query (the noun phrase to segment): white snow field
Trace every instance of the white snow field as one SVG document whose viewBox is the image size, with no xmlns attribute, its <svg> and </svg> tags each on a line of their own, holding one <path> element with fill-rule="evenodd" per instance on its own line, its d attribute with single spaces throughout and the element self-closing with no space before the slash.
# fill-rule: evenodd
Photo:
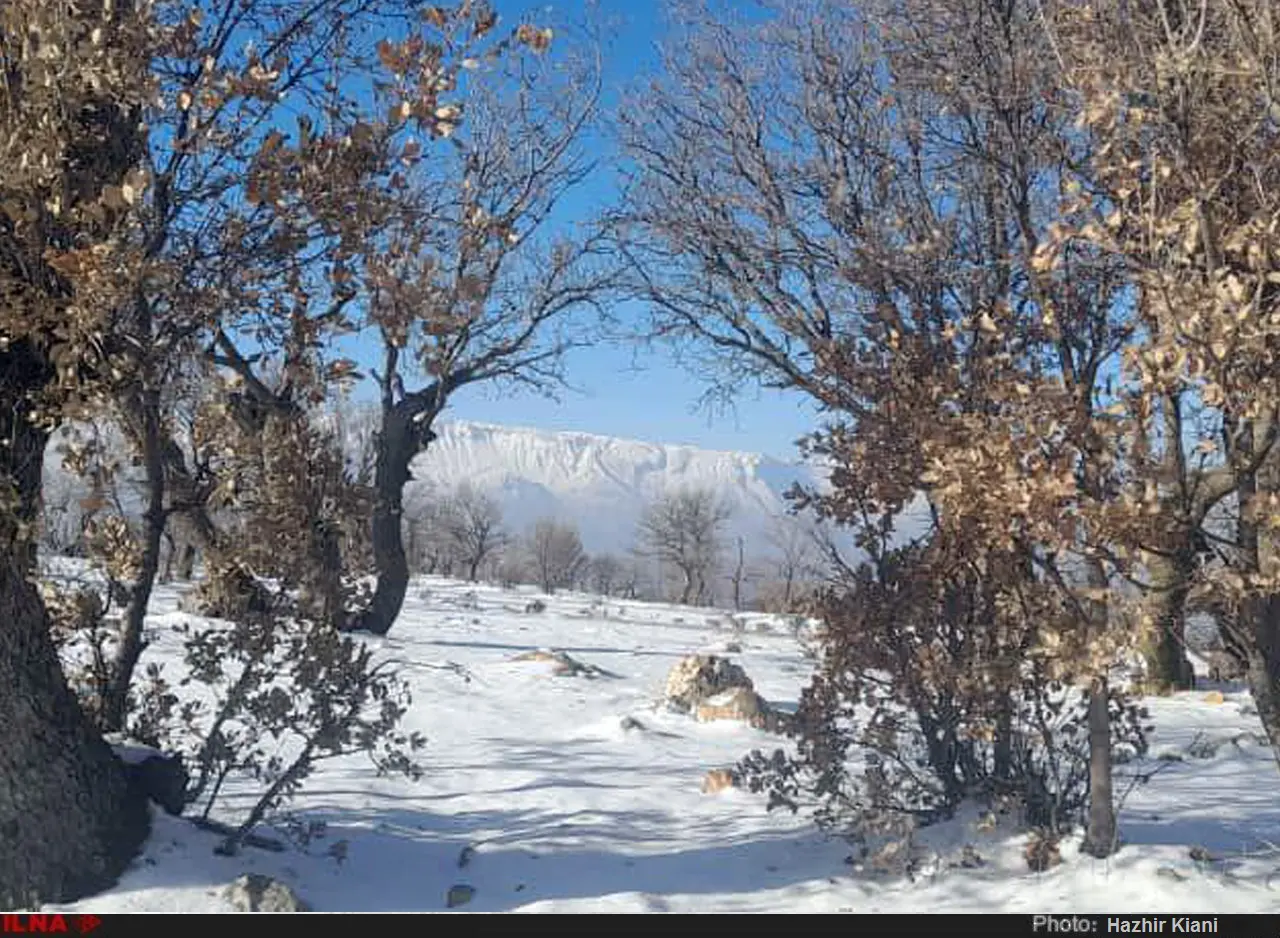
<svg viewBox="0 0 1280 938">
<path fill-rule="evenodd" d="M 378 779 L 365 758 L 324 763 L 291 807 L 304 819 L 327 824 L 325 837 L 280 854 L 247 847 L 237 858 L 213 855 L 218 838 L 159 812 L 144 853 L 113 890 L 48 912 L 230 912 L 221 891 L 246 871 L 267 874 L 290 884 L 317 912 L 444 911 L 451 886 L 475 889 L 463 912 L 1252 912 L 1280 910 L 1280 807 L 1280 779 L 1246 692 L 1228 687 L 1220 704 L 1201 691 L 1150 701 L 1157 729 L 1150 766 L 1164 769 L 1127 795 L 1120 818 L 1125 846 L 1108 861 L 1092 860 L 1066 844 L 1063 864 L 1039 875 L 1029 872 L 1021 855 L 1027 838 L 1010 831 L 983 832 L 970 816 L 924 833 L 934 859 L 914 881 L 859 870 L 846 863 L 850 845 L 821 835 L 804 816 L 766 812 L 763 799 L 738 789 L 703 795 L 699 785 L 707 770 L 731 765 L 751 748 L 774 749 L 779 739 L 737 723 L 702 723 L 655 707 L 669 668 L 685 653 L 723 652 L 729 640 L 741 645 L 730 657 L 744 666 L 765 698 L 782 708 L 793 705 L 811 667 L 788 627 L 768 616 L 746 615 L 746 628 L 733 635 L 727 613 L 568 594 L 546 597 L 546 612 L 524 611 L 535 594 L 423 577 L 414 581 L 405 611 L 387 639 L 369 639 L 382 655 L 402 661 L 416 698 L 407 723 L 428 736 L 422 781 Z M 177 591 L 161 587 L 149 622 L 156 640 L 143 661 L 165 661 L 170 678 L 179 677 Z M 512 662 L 514 655 L 539 648 L 558 648 L 617 677 L 555 677 L 546 663 Z M 231 821 L 249 805 L 249 787 L 232 791 L 221 819 Z M 1207 759 L 1186 754 L 1196 739 L 1217 744 Z M 958 864 L 966 843 L 985 861 L 974 869 Z M 623 729 L 624 717 L 637 719 L 643 728 Z"/>
</svg>

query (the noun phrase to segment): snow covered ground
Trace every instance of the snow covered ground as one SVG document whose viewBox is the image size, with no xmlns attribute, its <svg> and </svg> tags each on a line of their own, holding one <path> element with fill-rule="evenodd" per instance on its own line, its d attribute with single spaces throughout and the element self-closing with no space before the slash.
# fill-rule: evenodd
<svg viewBox="0 0 1280 938">
<path fill-rule="evenodd" d="M 763 800 L 739 790 L 703 795 L 699 786 L 707 770 L 731 765 L 751 748 L 773 749 L 778 738 L 736 723 L 701 724 L 655 707 L 668 670 L 684 654 L 742 648 L 729 656 L 744 666 L 765 698 L 782 707 L 793 704 L 811 666 L 783 621 L 753 614 L 735 635 L 727 613 L 572 595 L 546 597 L 546 612 L 524 611 L 534 594 L 426 578 L 415 581 L 405 612 L 387 639 L 372 639 L 380 654 L 402 661 L 416 698 L 407 723 L 428 737 L 423 781 L 380 780 L 360 757 L 324 764 L 291 808 L 305 820 L 325 823 L 324 837 L 282 854 L 249 848 L 236 858 L 214 856 L 215 837 L 159 812 L 147 849 L 113 890 L 52 912 L 229 912 L 221 890 L 243 872 L 262 872 L 287 882 L 318 911 L 444 911 L 451 886 L 472 886 L 474 897 L 456 911 L 597 912 L 1280 912 L 1280 819 L 1277 771 L 1246 692 L 1229 687 L 1218 704 L 1201 691 L 1150 701 L 1157 729 L 1150 767 L 1163 768 L 1125 798 L 1121 819 L 1125 847 L 1105 862 L 1083 857 L 1067 844 L 1062 866 L 1033 875 L 1021 857 L 1025 836 L 980 830 L 971 817 L 926 834 L 936 859 L 916 881 L 887 878 L 848 866 L 849 845 L 820 835 L 803 816 L 766 812 Z M 150 618 L 157 640 L 144 657 L 178 667 L 177 592 L 161 587 Z M 546 663 L 511 661 L 520 652 L 554 647 L 618 677 L 555 677 Z M 957 862 L 966 843 L 985 861 L 974 869 Z M 225 811 L 248 807 L 247 788 L 229 798 Z M 623 728 L 627 716 L 643 728 Z"/>
</svg>

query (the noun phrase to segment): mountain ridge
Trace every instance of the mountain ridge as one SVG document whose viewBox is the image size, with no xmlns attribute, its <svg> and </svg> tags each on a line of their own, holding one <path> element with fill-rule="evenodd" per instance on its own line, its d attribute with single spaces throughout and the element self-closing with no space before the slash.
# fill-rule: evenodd
<svg viewBox="0 0 1280 938">
<path fill-rule="evenodd" d="M 635 528 L 645 508 L 659 498 L 690 487 L 712 489 L 733 512 L 725 533 L 755 540 L 765 537 L 775 518 L 788 513 L 784 492 L 792 483 L 821 484 L 821 473 L 808 464 L 784 462 L 762 453 L 704 449 L 688 444 L 655 443 L 580 431 L 549 430 L 452 419 L 436 424 L 437 439 L 413 463 L 414 480 L 405 495 L 409 507 L 434 489 L 447 488 L 466 482 L 493 495 L 501 504 L 509 526 L 518 531 L 546 515 L 577 524 L 589 551 L 625 552 L 634 542 Z"/>
</svg>

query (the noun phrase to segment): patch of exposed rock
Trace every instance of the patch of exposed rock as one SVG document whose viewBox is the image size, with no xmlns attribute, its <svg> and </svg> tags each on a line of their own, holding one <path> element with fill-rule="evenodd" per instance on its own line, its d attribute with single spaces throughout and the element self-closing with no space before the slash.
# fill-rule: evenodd
<svg viewBox="0 0 1280 938">
<path fill-rule="evenodd" d="M 754 691 L 754 685 L 743 669 L 726 658 L 713 655 L 692 655 L 682 659 L 674 665 L 667 678 L 664 696 L 669 706 L 683 713 L 693 713 L 700 702 L 728 690 L 739 687 Z"/>
<path fill-rule="evenodd" d="M 772 732 L 781 732 L 784 728 L 784 715 L 774 711 L 762 697 L 752 690 L 737 686 L 698 703 L 695 710 L 695 718 L 700 722 L 709 722 L 723 720 L 733 720 L 746 723 L 756 728 Z"/>
<path fill-rule="evenodd" d="M 666 683 L 665 696 L 668 706 L 680 712 L 692 714 L 698 721 L 733 720 L 744 722 L 757 728 L 772 731 L 782 730 L 784 721 L 782 715 L 772 710 L 764 699 L 755 692 L 753 683 L 742 668 L 727 659 L 712 655 L 693 655 L 680 660 L 671 670 Z"/>
<path fill-rule="evenodd" d="M 701 787 L 702 794 L 714 794 L 736 787 L 736 780 L 731 770 L 722 768 L 708 771 L 704 777 Z"/>
<path fill-rule="evenodd" d="M 566 677 L 581 676 L 589 678 L 602 677 L 615 677 L 618 676 L 601 668 L 578 661 L 564 652 L 542 649 L 521 653 L 510 660 L 517 662 L 543 662 L 552 663 L 552 675 Z"/>
<path fill-rule="evenodd" d="M 446 895 L 446 907 L 453 908 L 467 904 L 474 898 L 476 891 L 474 887 L 468 884 L 456 884 L 450 887 Z"/>
<path fill-rule="evenodd" d="M 700 722 L 709 722 L 721 720 L 734 720 L 751 723 L 759 719 L 763 712 L 767 709 L 767 705 L 759 695 L 749 688 L 741 687 L 734 687 L 697 703 L 694 712 L 695 718 Z"/>
<path fill-rule="evenodd" d="M 224 892 L 224 898 L 239 912 L 264 912 L 269 913 L 308 912 L 312 909 L 288 885 L 264 875 L 255 873 L 249 873 L 238 877 Z"/>
</svg>

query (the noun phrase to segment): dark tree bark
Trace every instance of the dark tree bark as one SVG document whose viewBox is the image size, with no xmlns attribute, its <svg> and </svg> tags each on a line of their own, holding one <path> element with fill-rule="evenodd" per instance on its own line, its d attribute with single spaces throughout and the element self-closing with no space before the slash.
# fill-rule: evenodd
<svg viewBox="0 0 1280 938">
<path fill-rule="evenodd" d="M 1155 629 L 1143 651 L 1147 678 L 1152 690 L 1160 691 L 1192 689 L 1195 677 L 1185 651 L 1185 625 L 1187 613 L 1187 600 L 1195 573 L 1195 557 L 1189 550 L 1169 556 L 1153 556 L 1147 559 L 1151 572 L 1152 589 L 1148 597 L 1149 608 L 1155 623 Z"/>
<path fill-rule="evenodd" d="M 106 732 L 122 732 L 127 718 L 129 692 L 134 672 L 146 644 L 143 639 L 146 615 L 156 578 L 159 574 L 161 548 L 167 521 L 166 498 L 166 471 L 164 462 L 160 394 L 153 389 L 138 394 L 134 413 L 139 424 L 135 429 L 140 456 L 145 469 L 147 501 L 144 513 L 139 574 L 130 590 L 128 602 L 123 616 L 120 641 L 102 703 L 101 726 Z"/>
<path fill-rule="evenodd" d="M 1247 653 L 1247 680 L 1261 722 L 1269 740 L 1275 760 L 1280 766 L 1280 597 L 1271 597 L 1257 604 L 1262 607 L 1254 616 L 1255 639 Z"/>
<path fill-rule="evenodd" d="M 424 450 L 435 437 L 430 427 L 436 408 L 427 406 L 427 402 L 434 404 L 439 397 L 434 386 L 428 392 L 412 395 L 394 403 L 384 399 L 380 431 L 378 435 L 374 485 L 374 505 L 372 521 L 372 546 L 376 575 L 376 585 L 369 605 L 353 622 L 351 629 L 378 635 L 387 634 L 401 611 L 409 584 L 409 566 L 403 540 L 402 522 L 404 489 L 411 478 L 410 465 L 414 457 Z"/>
<path fill-rule="evenodd" d="M 1082 851 L 1094 857 L 1103 858 L 1111 855 L 1118 846 L 1118 831 L 1113 796 L 1113 782 L 1109 701 L 1109 689 L 1105 679 L 1096 679 L 1090 689 L 1088 709 L 1089 765 L 1090 794 L 1087 829 Z"/>
<path fill-rule="evenodd" d="M 197 552 L 195 545 L 188 542 L 182 544 L 178 557 L 176 571 L 177 578 L 184 582 L 188 582 L 194 577 L 194 568 Z"/>
<path fill-rule="evenodd" d="M 1110 690 L 1105 672 L 1092 680 L 1089 690 L 1087 720 L 1089 764 L 1089 804 L 1086 829 L 1082 851 L 1096 858 L 1109 857 L 1118 847 L 1118 827 L 1113 787 L 1113 762 L 1110 699 Z M 1092 635 L 1100 635 L 1108 628 L 1110 612 L 1108 604 L 1103 600 L 1087 599 L 1083 604 L 1087 618 L 1080 624 Z M 1095 589 L 1104 589 L 1109 581 L 1100 561 L 1093 557 L 1086 562 L 1089 585 Z M 1091 475 L 1087 481 L 1096 496 L 1100 489 L 1096 475 Z"/>
<path fill-rule="evenodd" d="M 124 766 L 95 731 L 66 682 L 50 637 L 46 612 L 32 581 L 35 569 L 34 541 L 23 528 L 37 518 L 46 433 L 30 421 L 29 395 L 45 386 L 52 377 L 41 355 L 26 342 L 18 342 L 0 354 L 0 439 L 0 482 L 17 497 L 12 510 L 0 525 L 0 722 L 6 734 L 0 758 L 0 904 L 10 909 L 38 902 L 71 901 L 110 886 L 133 857 L 148 833 L 149 819 L 144 797 L 130 787 Z"/>
<path fill-rule="evenodd" d="M 745 573 L 744 538 L 738 537 L 736 542 L 737 548 L 737 556 L 735 570 L 731 577 L 734 609 L 740 611 L 742 607 L 742 589 Z"/>
<path fill-rule="evenodd" d="M 1247 680 L 1276 761 L 1280 766 L 1280 595 L 1249 595 L 1238 602 L 1238 615 L 1223 621 L 1228 647 L 1242 650 L 1247 664 Z M 1236 493 L 1241 505 L 1251 505 L 1260 490 L 1271 492 L 1280 491 L 1280 467 L 1276 466 L 1272 443 L 1258 444 L 1259 435 L 1252 424 L 1240 419 L 1241 430 L 1237 431 L 1238 458 L 1271 460 L 1255 470 L 1239 472 L 1236 477 Z M 1236 542 L 1242 567 L 1247 571 L 1259 570 L 1264 552 L 1274 555 L 1277 545 L 1250 514 L 1242 511 L 1236 523 Z"/>
<path fill-rule="evenodd" d="M 695 579 L 693 573 L 689 570 L 681 568 L 681 573 L 683 580 L 683 586 L 678 601 L 682 605 L 688 605 L 691 601 L 695 584 Z"/>
</svg>

